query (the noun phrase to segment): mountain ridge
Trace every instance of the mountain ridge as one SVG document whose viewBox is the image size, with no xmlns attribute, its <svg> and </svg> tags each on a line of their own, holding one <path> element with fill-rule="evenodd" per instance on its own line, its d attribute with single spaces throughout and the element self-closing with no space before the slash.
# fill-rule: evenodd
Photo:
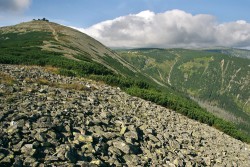
<svg viewBox="0 0 250 167">
<path fill-rule="evenodd" d="M 119 59 L 120 58 L 114 54 L 117 54 L 99 42 L 95 40 L 91 37 L 77 30 L 65 26 L 50 22 L 42 21 L 32 21 L 23 23 L 13 26 L 4 27 L 0 30 L 2 34 L 11 33 L 25 33 L 39 31 L 43 31 L 52 33 L 53 41 L 43 41 L 42 49 L 47 51 L 51 51 L 60 53 L 64 54 L 66 58 L 77 60 L 76 56 L 80 54 L 85 53 L 83 56 L 86 57 L 91 57 L 92 60 L 97 62 L 109 68 L 116 72 L 117 69 L 115 69 L 108 64 L 104 59 L 99 57 L 104 57 L 108 55 L 118 61 L 123 65 L 133 70 L 130 66 L 123 61 Z M 59 42 L 59 45 L 56 43 Z"/>
<path fill-rule="evenodd" d="M 7 64 L 12 64 L 35 65 L 58 68 L 58 74 L 69 76 L 85 77 L 104 82 L 111 85 L 118 86 L 123 90 L 135 96 L 138 96 L 179 112 L 191 118 L 215 127 L 236 138 L 246 142 L 250 142 L 250 137 L 245 134 L 233 124 L 216 117 L 208 112 L 193 101 L 179 90 L 169 85 L 162 85 L 158 83 L 158 75 L 161 74 L 162 78 L 167 75 L 166 71 L 153 69 L 155 62 L 160 63 L 163 59 L 167 66 L 163 65 L 162 68 L 168 67 L 175 62 L 176 55 L 188 50 L 180 49 L 171 49 L 167 58 L 171 62 L 165 61 L 166 58 L 160 54 L 159 50 L 155 49 L 157 58 L 156 61 L 152 56 L 144 63 L 150 67 L 150 69 L 139 68 L 135 65 L 140 65 L 148 55 L 142 59 L 136 57 L 136 64 L 134 64 L 115 52 L 104 46 L 90 37 L 70 28 L 58 25 L 58 24 L 40 21 L 31 21 L 33 22 L 23 23 L 18 25 L 5 28 L 0 28 L 0 63 Z M 19 30 L 22 33 L 14 33 Z M 170 78 L 172 84 L 172 77 Z"/>
</svg>

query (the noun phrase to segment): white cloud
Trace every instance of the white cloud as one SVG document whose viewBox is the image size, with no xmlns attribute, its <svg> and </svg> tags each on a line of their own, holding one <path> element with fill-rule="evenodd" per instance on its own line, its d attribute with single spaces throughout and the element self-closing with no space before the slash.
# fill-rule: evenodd
<svg viewBox="0 0 250 167">
<path fill-rule="evenodd" d="M 5 26 L 17 24 L 21 22 L 33 20 L 31 19 L 34 19 L 29 16 L 25 16 L 24 17 L 23 12 L 28 9 L 32 1 L 33 0 L 0 0 L 0 26 Z"/>
<path fill-rule="evenodd" d="M 213 15 L 198 14 L 200 15 L 193 15 L 180 10 L 172 10 L 161 13 L 155 13 L 151 11 L 144 11 L 137 14 L 133 14 L 116 18 L 112 20 L 101 22 L 85 29 L 77 28 L 79 30 L 95 38 L 110 47 L 167 47 L 165 48 L 174 47 L 209 47 L 216 46 L 239 47 L 250 47 L 250 24 L 243 20 L 235 21 L 237 22 L 222 23 L 218 23 Z"/>
<path fill-rule="evenodd" d="M 0 0 L 0 11 L 3 12 L 20 12 L 28 8 L 31 3 L 32 0 Z"/>
</svg>

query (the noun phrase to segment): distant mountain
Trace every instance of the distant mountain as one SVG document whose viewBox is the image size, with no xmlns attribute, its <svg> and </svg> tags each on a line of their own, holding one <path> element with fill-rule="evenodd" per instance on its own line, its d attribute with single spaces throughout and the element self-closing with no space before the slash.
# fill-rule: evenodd
<svg viewBox="0 0 250 167">
<path fill-rule="evenodd" d="M 250 50 L 243 49 L 227 48 L 212 48 L 208 49 L 202 49 L 205 51 L 221 53 L 228 55 L 230 55 L 236 57 L 246 58 L 250 59 Z"/>
<path fill-rule="evenodd" d="M 40 20 L 23 23 L 14 26 L 4 27 L 0 28 L 0 64 L 15 64 L 44 66 L 49 69 L 53 69 L 54 72 L 61 75 L 84 77 L 104 82 L 111 85 L 118 86 L 129 94 L 140 97 L 176 111 L 191 118 L 215 127 L 228 134 L 236 138 L 246 142 L 250 142 L 250 120 L 249 115 L 250 111 L 249 96 L 249 60 L 215 52 L 201 51 L 178 49 L 138 49 L 113 51 L 87 35 L 71 28 L 63 26 L 58 24 Z M 46 75 L 41 80 L 41 82 L 46 82 Z M 213 115 L 205 110 L 207 109 L 213 113 Z M 238 123 L 236 126 L 230 122 Z"/>
<path fill-rule="evenodd" d="M 242 58 L 240 57 L 247 57 L 250 52 L 246 50 L 224 49 L 199 51 L 195 50 L 177 49 L 134 49 L 132 50 L 122 50 L 118 51 L 123 58 L 130 63 L 144 74 L 150 75 L 153 79 L 162 84 L 168 85 L 177 90 L 184 92 L 201 105 L 206 108 L 214 114 L 220 117 L 237 123 L 239 127 L 250 133 L 250 59 Z"/>
</svg>

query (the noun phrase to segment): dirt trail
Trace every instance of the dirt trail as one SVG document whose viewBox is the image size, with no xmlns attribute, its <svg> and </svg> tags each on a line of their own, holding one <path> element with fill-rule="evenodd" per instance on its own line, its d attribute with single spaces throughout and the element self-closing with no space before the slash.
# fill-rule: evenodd
<svg viewBox="0 0 250 167">
<path fill-rule="evenodd" d="M 52 31 L 53 36 L 56 41 L 59 41 L 57 32 L 56 31 L 48 22 L 47 24 Z"/>
<path fill-rule="evenodd" d="M 50 25 L 52 24 L 47 23 L 48 27 L 52 30 L 53 37 L 58 43 L 59 41 L 58 34 L 57 33 L 55 29 L 56 28 L 52 28 L 54 27 Z M 64 56 L 69 59 L 77 61 L 81 61 L 80 60 L 74 57 L 72 53 L 64 53 Z M 66 51 L 68 49 L 66 48 L 62 49 Z"/>
</svg>

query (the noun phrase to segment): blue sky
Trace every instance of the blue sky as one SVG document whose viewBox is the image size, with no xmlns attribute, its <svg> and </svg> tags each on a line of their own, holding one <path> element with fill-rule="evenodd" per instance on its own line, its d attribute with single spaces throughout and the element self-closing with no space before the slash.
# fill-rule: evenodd
<svg viewBox="0 0 250 167">
<path fill-rule="evenodd" d="M 138 13 L 145 10 L 150 10 L 156 13 L 163 12 L 174 9 L 179 9 L 192 14 L 209 14 L 215 16 L 220 22 L 224 22 L 240 20 L 245 20 L 250 23 L 250 15 L 249 11 L 250 1 L 248 0 L 242 0 L 238 1 L 232 0 L 70 0 L 32 0 L 32 1 L 28 8 L 25 10 L 15 14 L 6 11 L 0 12 L 0 16 L 3 15 L 12 15 L 13 21 L 1 21 L 1 25 L 7 25 L 15 22 L 15 17 L 18 18 L 17 20 L 40 17 L 45 17 L 51 20 L 61 21 L 62 22 L 74 26 L 87 27 L 102 21 L 115 18 L 121 16 Z M 0 5 L 6 1 L 28 1 L 26 0 L 0 0 Z"/>
<path fill-rule="evenodd" d="M 151 22 L 157 24 L 156 20 L 163 19 L 159 22 L 166 22 L 176 20 L 181 14 L 182 22 L 180 23 L 173 23 L 177 28 L 176 34 L 186 35 L 185 39 L 187 38 L 201 36 L 200 34 L 193 34 L 189 27 L 193 25 L 187 25 L 188 21 L 197 26 L 192 29 L 196 30 L 204 27 L 201 25 L 197 25 L 199 20 L 199 22 L 203 22 L 202 18 L 198 19 L 196 16 L 202 14 L 207 16 L 203 16 L 205 20 L 203 24 L 211 24 L 211 29 L 216 26 L 216 32 L 220 33 L 221 37 L 230 40 L 226 35 L 221 34 L 222 29 L 229 33 L 235 34 L 239 38 L 234 42 L 225 44 L 225 46 L 240 47 L 248 48 L 250 44 L 249 30 L 247 31 L 250 25 L 250 14 L 249 10 L 250 2 L 249 0 L 242 0 L 238 1 L 232 0 L 70 0 L 0 0 L 0 26 L 4 26 L 16 24 L 23 21 L 28 21 L 34 18 L 45 18 L 58 23 L 73 27 L 94 37 L 109 46 L 115 47 L 115 44 L 110 42 L 119 37 L 114 38 L 103 35 L 117 30 L 117 34 L 112 34 L 114 35 L 121 36 L 120 32 L 125 30 L 126 26 L 120 27 L 118 25 L 118 29 L 114 30 L 114 26 L 122 23 L 132 25 L 130 34 L 132 30 L 138 31 L 142 28 L 136 25 L 140 22 L 147 23 L 145 27 L 142 27 L 145 32 L 148 27 L 154 26 L 146 21 L 148 18 L 137 16 L 141 11 L 145 15 L 150 15 Z M 120 45 L 117 47 L 127 47 L 126 42 L 128 43 L 132 40 L 137 41 L 133 44 L 139 47 L 138 43 L 142 42 L 146 39 L 140 40 L 142 36 L 135 38 L 131 36 L 127 41 L 114 41 Z M 199 41 L 202 46 L 209 44 L 208 39 L 198 39 L 198 43 L 194 41 L 190 46 L 197 46 Z M 224 45 L 219 39 L 209 39 L 216 45 Z M 174 36 L 172 41 L 180 42 L 181 41 L 183 46 L 187 44 L 185 42 L 180 40 L 178 36 Z M 167 43 L 161 47 L 165 47 L 170 44 L 174 46 L 174 42 L 170 43 L 167 39 L 161 41 Z M 156 42 L 151 42 L 144 46 L 161 46 Z M 161 29 L 161 30 L 170 28 L 164 24 Z M 110 19 L 113 23 L 102 23 Z M 122 20 L 116 19 L 120 17 L 125 17 Z M 204 34 L 212 32 L 212 30 L 209 30 Z M 206 17 L 209 16 L 213 18 L 212 20 Z M 236 40 L 233 35 L 231 40 Z M 245 23 L 240 26 L 239 21 L 241 19 L 240 23 Z M 164 37 L 170 39 L 169 35 Z M 183 33 L 183 28 L 186 33 Z M 172 13 L 165 13 L 169 11 Z M 232 22 L 236 24 L 231 25 Z M 136 19 L 137 17 L 142 20 Z M 216 37 L 218 34 L 214 34 Z"/>
<path fill-rule="evenodd" d="M 223 22 L 239 20 L 245 20 L 250 22 L 250 15 L 249 11 L 250 1 L 248 0 L 234 1 L 236 0 L 70 0 L 34 0 L 30 8 L 25 15 L 32 16 L 44 16 L 48 18 L 65 20 L 65 21 L 74 26 L 86 27 L 104 20 L 113 19 L 120 16 L 136 13 L 146 10 L 150 10 L 157 13 L 162 12 L 173 9 L 179 9 L 194 14 L 209 14 L 213 15 L 217 17 L 219 21 Z"/>
</svg>

